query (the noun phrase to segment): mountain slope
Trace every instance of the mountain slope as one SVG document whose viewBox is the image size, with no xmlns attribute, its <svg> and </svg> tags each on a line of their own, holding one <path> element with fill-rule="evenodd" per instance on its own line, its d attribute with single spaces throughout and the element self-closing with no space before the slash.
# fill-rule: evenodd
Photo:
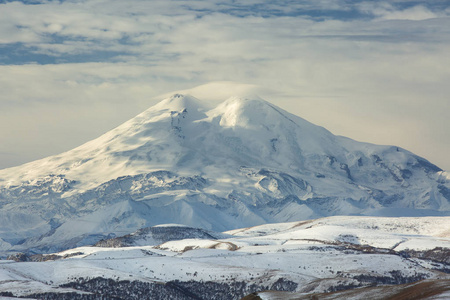
<svg viewBox="0 0 450 300">
<path fill-rule="evenodd" d="M 190 96 L 176 94 L 166 99 L 125 123 L 98 138 L 70 151 L 13 168 L 0 170 L 0 231 L 0 249 L 7 251 L 54 251 L 95 242 L 101 239 L 121 235 L 142 228 L 164 223 L 176 223 L 219 231 L 273 222 L 295 221 L 334 215 L 370 215 L 395 216 L 450 215 L 450 175 L 424 159 L 398 147 L 372 145 L 337 136 L 257 97 L 250 99 L 234 97 L 211 109 L 203 102 Z M 34 215 L 23 220 L 26 214 Z"/>
</svg>

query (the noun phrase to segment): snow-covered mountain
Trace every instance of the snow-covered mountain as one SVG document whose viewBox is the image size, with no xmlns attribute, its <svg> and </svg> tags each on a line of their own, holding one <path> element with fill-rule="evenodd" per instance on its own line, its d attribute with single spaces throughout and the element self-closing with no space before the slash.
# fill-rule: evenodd
<svg viewBox="0 0 450 300">
<path fill-rule="evenodd" d="M 93 243 L 157 224 L 174 223 L 220 231 L 268 223 L 295 221 L 335 215 L 409 216 L 436 215 L 450 215 L 450 175 L 426 160 L 398 147 L 373 145 L 334 135 L 330 132 L 257 97 L 249 98 L 232 97 L 211 110 L 208 104 L 188 95 L 177 94 L 166 99 L 125 123 L 98 138 L 70 151 L 9 169 L 0 170 L 0 250 L 4 253 L 21 251 L 52 252 Z"/>
<path fill-rule="evenodd" d="M 126 236 L 103 242 L 95 247 L 81 247 L 47 255 L 22 256 L 10 257 L 22 262 L 0 260 L 0 296 L 18 296 L 36 299 L 209 299 L 239 299 L 247 294 L 256 293 L 252 299 L 316 299 L 378 299 L 389 299 L 397 294 L 405 294 L 410 296 L 397 299 L 447 299 L 450 294 L 450 217 L 395 218 L 338 216 L 305 221 L 264 225 L 218 233 L 183 226 L 171 225 L 147 228 Z M 328 297 L 326 293 L 341 290 L 348 290 Z M 158 237 L 162 231 L 165 242 L 159 244 Z M 125 242 L 125 247 L 121 247 L 117 242 Z M 290 293 L 273 292 L 285 291 Z"/>
</svg>

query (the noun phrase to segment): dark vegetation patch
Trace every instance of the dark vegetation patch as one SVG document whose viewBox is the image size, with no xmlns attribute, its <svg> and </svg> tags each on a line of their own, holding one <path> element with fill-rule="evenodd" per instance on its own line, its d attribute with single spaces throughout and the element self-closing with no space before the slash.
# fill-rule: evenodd
<svg viewBox="0 0 450 300">
<path fill-rule="evenodd" d="M 248 294 L 256 291 L 269 290 L 293 291 L 297 288 L 298 284 L 281 278 L 270 286 L 263 286 L 234 281 L 226 283 L 190 281 L 185 282 L 181 281 L 172 281 L 164 283 L 132 281 L 125 280 L 119 281 L 97 277 L 92 279 L 80 278 L 72 282 L 60 286 L 88 293 L 84 294 L 78 293 L 43 293 L 28 295 L 25 297 L 47 300 L 65 299 L 86 300 L 121 299 L 149 299 L 170 300 L 174 299 L 183 300 L 207 300 L 211 299 L 222 300 L 239 299 Z M 10 292 L 7 296 L 13 296 Z"/>
</svg>

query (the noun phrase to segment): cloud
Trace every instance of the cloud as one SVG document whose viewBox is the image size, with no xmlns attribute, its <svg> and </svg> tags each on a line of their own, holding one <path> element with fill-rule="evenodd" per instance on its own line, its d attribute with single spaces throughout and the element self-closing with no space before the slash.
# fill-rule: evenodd
<svg viewBox="0 0 450 300">
<path fill-rule="evenodd" d="M 216 100 L 229 94 L 253 91 L 295 113 L 336 133 L 375 143 L 396 144 L 416 152 L 449 169 L 447 154 L 450 141 L 442 129 L 450 126 L 444 112 L 449 110 L 449 71 L 450 29 L 449 5 L 439 1 L 373 1 L 367 2 L 343 0 L 297 1 L 142 1 L 85 0 L 81 1 L 44 1 L 34 5 L 18 2 L 0 3 L 0 129 L 0 139 L 4 141 L 2 151 L 19 153 L 28 159 L 69 149 L 104 132 L 156 102 L 155 96 L 171 91 L 184 90 L 210 82 L 222 82 L 193 90 L 200 95 L 208 95 L 210 90 L 217 90 Z M 223 84 L 224 80 L 241 84 Z M 38 150 L 32 145 L 42 144 Z"/>
<path fill-rule="evenodd" d="M 374 16 L 381 20 L 405 20 L 418 21 L 436 18 L 447 17 L 448 13 L 439 5 L 436 5 L 435 1 L 431 1 L 428 3 L 420 3 L 421 1 L 401 1 L 383 2 L 375 1 L 373 2 L 363 2 L 357 5 L 358 9 L 363 12 Z M 418 2 L 421 4 L 418 4 L 414 2 Z M 429 4 L 429 7 L 425 6 Z"/>
<path fill-rule="evenodd" d="M 184 47 L 199 46 L 197 51 L 206 46 L 213 46 L 218 43 L 225 44 L 241 41 L 246 44 L 259 40 L 261 46 L 267 47 L 267 43 L 288 43 L 294 39 L 297 45 L 301 37 L 335 37 L 359 39 L 392 35 L 382 25 L 357 19 L 357 11 L 384 19 L 405 18 L 409 16 L 415 20 L 436 15 L 427 8 L 421 5 L 399 11 L 395 6 L 383 2 L 367 3 L 352 6 L 346 1 L 320 1 L 300 4 L 290 1 L 277 2 L 265 1 L 238 2 L 178 1 L 135 1 L 120 1 L 48 2 L 38 5 L 28 5 L 18 2 L 3 4 L 0 16 L 1 23 L 0 40 L 3 44 L 12 43 L 19 43 L 31 53 L 53 56 L 70 56 L 97 52 L 112 53 L 121 58 L 127 55 L 157 55 L 156 59 L 164 53 L 183 55 L 187 52 Z M 415 36 L 418 41 L 430 32 L 414 31 L 421 25 L 409 24 L 397 32 Z M 338 18 L 340 13 L 354 10 L 355 22 L 346 22 Z M 229 50 L 221 44 L 211 54 Z M 239 16 L 233 12 L 237 10 L 243 11 Z M 173 46 L 180 46 L 175 53 Z M 239 55 L 248 54 L 242 50 Z"/>
<path fill-rule="evenodd" d="M 440 15 L 431 11 L 425 7 L 420 5 L 421 6 L 414 6 L 414 7 L 399 11 L 388 11 L 380 12 L 380 18 L 387 20 L 412 20 L 417 21 L 431 19 L 439 17 Z"/>
</svg>

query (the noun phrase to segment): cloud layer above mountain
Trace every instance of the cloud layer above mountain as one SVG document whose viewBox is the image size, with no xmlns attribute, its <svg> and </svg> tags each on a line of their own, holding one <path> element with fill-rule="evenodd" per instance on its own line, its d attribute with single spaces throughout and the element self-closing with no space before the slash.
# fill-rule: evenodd
<svg viewBox="0 0 450 300">
<path fill-rule="evenodd" d="M 374 143 L 397 144 L 425 157 L 443 168 L 450 169 L 448 154 L 450 143 L 448 119 L 450 86 L 450 4 L 443 1 L 370 1 L 330 0 L 308 1 L 218 1 L 73 0 L 69 1 L 3 1 L 0 5 L 0 120 L 0 167 L 5 167 L 69 149 L 115 126 L 155 103 L 155 95 L 217 81 L 223 82 L 195 90 L 203 95 L 208 91 L 212 98 L 219 89 L 222 95 L 242 92 L 247 88 L 290 111 L 327 128 L 335 133 Z M 248 85 L 236 85 L 222 81 L 244 83 Z"/>
</svg>

